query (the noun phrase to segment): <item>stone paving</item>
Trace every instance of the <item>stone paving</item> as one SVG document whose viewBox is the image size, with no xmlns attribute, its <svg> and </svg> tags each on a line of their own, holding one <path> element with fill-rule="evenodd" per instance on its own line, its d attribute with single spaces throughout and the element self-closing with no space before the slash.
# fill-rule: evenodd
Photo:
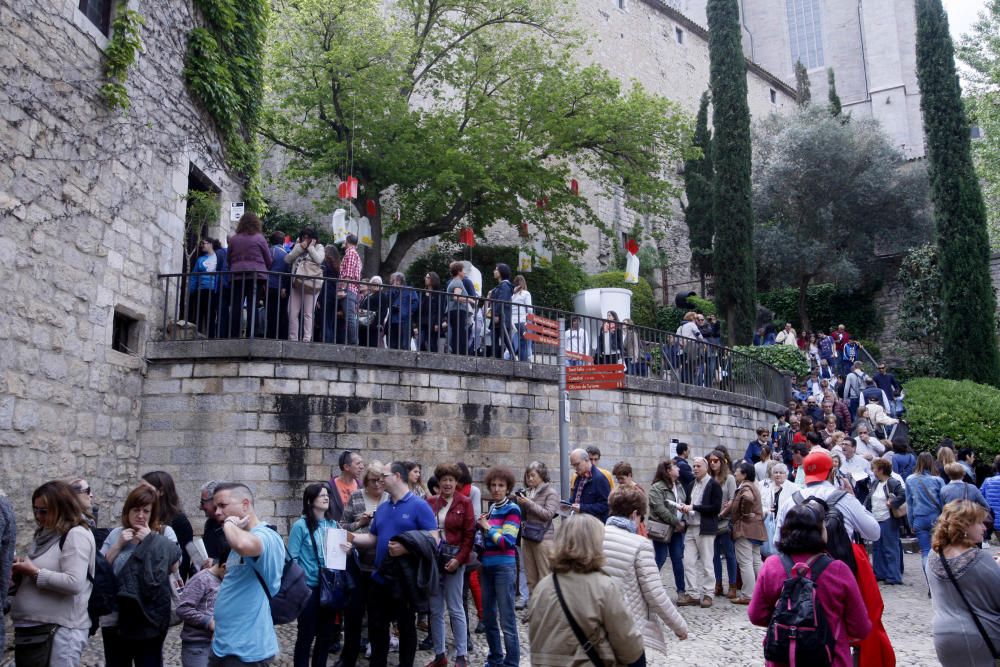
<svg viewBox="0 0 1000 667">
<path fill-rule="evenodd" d="M 761 644 L 764 629 L 751 626 L 746 618 L 746 608 L 732 604 L 723 598 L 717 598 L 712 608 L 685 607 L 681 610 L 689 625 L 689 639 L 683 642 L 671 641 L 668 646 L 668 656 L 652 653 L 646 655 L 650 665 L 682 665 L 712 667 L 759 665 L 763 663 Z M 920 571 L 920 555 L 905 554 L 904 585 L 883 587 L 885 603 L 884 623 L 896 652 L 897 664 L 909 667 L 937 665 L 930 629 L 932 610 L 925 583 Z M 291 653 L 295 638 L 295 624 L 279 627 L 281 651 L 274 667 L 292 667 Z M 180 667 L 179 628 L 173 628 L 165 643 L 164 664 L 168 667 Z M 100 667 L 104 664 L 101 643 L 98 636 L 93 638 L 85 653 L 82 665 L 86 667 Z M 470 664 L 479 665 L 485 661 L 486 644 L 484 635 L 474 635 Z M 527 643 L 527 624 L 519 624 L 522 642 L 522 665 L 530 665 Z M 415 664 L 419 667 L 434 657 L 429 652 L 419 652 Z M 13 665 L 12 652 L 6 652 L 2 665 Z M 396 654 L 390 654 L 390 665 L 395 664 Z M 359 664 L 363 667 L 368 663 L 362 659 Z"/>
</svg>

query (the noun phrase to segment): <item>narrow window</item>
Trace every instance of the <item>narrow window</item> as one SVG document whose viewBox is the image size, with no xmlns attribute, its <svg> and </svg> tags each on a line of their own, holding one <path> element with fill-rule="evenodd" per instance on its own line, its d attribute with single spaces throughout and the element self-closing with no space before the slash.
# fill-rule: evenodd
<svg viewBox="0 0 1000 667">
<path fill-rule="evenodd" d="M 777 97 L 776 92 L 773 88 L 769 90 L 770 102 L 773 104 L 777 104 Z"/>
<path fill-rule="evenodd" d="M 684 43 L 684 30 L 676 26 L 675 31 L 676 39 L 677 43 L 683 45 Z"/>
<path fill-rule="evenodd" d="M 110 36 L 111 19 L 112 9 L 112 0 L 79 0 L 79 11 L 85 15 L 105 36 Z"/>
<path fill-rule="evenodd" d="M 137 335 L 138 327 L 138 320 L 116 309 L 113 316 L 112 348 L 115 351 L 127 354 L 135 354 L 138 347 Z"/>
<path fill-rule="evenodd" d="M 617 8 L 621 10 L 626 10 L 627 8 L 626 4 L 628 0 L 616 0 L 617 4 Z"/>
</svg>

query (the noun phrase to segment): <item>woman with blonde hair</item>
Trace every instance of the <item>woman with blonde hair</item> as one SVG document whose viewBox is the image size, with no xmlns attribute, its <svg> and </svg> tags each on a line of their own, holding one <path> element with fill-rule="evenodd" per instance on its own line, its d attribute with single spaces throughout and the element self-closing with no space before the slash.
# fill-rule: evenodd
<svg viewBox="0 0 1000 667">
<path fill-rule="evenodd" d="M 603 552 L 604 526 L 594 516 L 578 514 L 564 520 L 556 536 L 550 561 L 552 573 L 540 581 L 531 597 L 529 608 L 529 640 L 531 648 L 531 664 L 540 667 L 587 667 L 593 664 L 603 664 L 609 667 L 634 663 L 644 656 L 643 640 L 624 604 L 622 596 L 614 581 L 600 569 L 606 564 Z M 592 659 L 577 637 L 573 623 L 591 644 Z"/>
<path fill-rule="evenodd" d="M 933 533 L 932 550 L 927 559 L 926 572 L 933 603 L 932 630 L 937 657 L 944 667 L 988 667 L 994 665 L 1000 648 L 1000 561 L 978 546 L 984 537 L 986 510 L 972 501 L 958 500 L 945 505 Z"/>
</svg>

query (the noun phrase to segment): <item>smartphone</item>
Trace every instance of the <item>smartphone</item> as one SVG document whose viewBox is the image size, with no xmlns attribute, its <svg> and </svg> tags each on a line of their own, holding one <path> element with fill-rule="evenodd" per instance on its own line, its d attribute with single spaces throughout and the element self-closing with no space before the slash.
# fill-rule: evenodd
<svg viewBox="0 0 1000 667">
<path fill-rule="evenodd" d="M 571 503 L 568 501 L 564 500 L 560 500 L 560 505 L 567 506 L 572 506 L 573 503 Z"/>
</svg>

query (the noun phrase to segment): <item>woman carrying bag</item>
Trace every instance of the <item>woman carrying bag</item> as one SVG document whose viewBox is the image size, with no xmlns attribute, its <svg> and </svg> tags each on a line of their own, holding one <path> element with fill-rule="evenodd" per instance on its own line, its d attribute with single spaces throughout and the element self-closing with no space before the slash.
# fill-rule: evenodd
<svg viewBox="0 0 1000 667">
<path fill-rule="evenodd" d="M 298 242 L 285 258 L 286 263 L 292 267 L 292 287 L 289 299 L 289 341 L 311 342 L 313 337 L 314 319 L 316 304 L 324 282 L 322 265 L 325 259 L 325 248 L 317 241 L 317 234 L 314 229 L 307 227 L 300 234 Z"/>
<path fill-rule="evenodd" d="M 548 470 L 544 463 L 533 461 L 526 468 L 523 479 L 526 487 L 524 491 L 518 493 L 514 498 L 522 513 L 521 540 L 521 554 L 524 559 L 524 566 L 529 594 L 541 579 L 549 573 L 549 556 L 555 532 L 553 524 L 553 520 L 559 511 L 560 498 L 556 490 L 552 487 Z"/>
<path fill-rule="evenodd" d="M 684 568 L 683 563 L 685 522 L 676 507 L 687 503 L 688 497 L 683 485 L 679 480 L 680 469 L 671 460 L 664 460 L 658 465 L 652 486 L 649 492 L 649 516 L 646 523 L 653 543 L 656 566 L 661 570 L 669 556 L 671 563 L 678 598 L 685 594 Z"/>
<path fill-rule="evenodd" d="M 37 529 L 25 557 L 16 558 L 12 567 L 15 594 L 10 614 L 15 636 L 15 664 L 19 667 L 77 667 L 88 640 L 91 623 L 87 610 L 94 573 L 96 548 L 92 534 L 84 519 L 82 509 L 69 485 L 51 480 L 32 493 L 32 506 Z"/>
</svg>

